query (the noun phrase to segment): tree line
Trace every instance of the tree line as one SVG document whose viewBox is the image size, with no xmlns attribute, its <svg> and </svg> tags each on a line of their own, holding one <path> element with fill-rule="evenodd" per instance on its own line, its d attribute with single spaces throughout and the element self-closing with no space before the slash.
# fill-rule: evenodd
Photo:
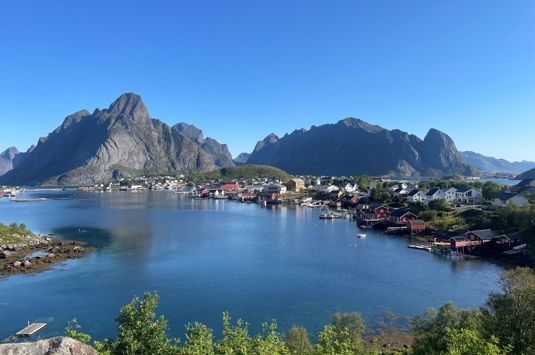
<svg viewBox="0 0 535 355">
<path fill-rule="evenodd" d="M 263 330 L 259 334 L 250 335 L 247 323 L 241 320 L 233 321 L 228 313 L 223 313 L 223 332 L 216 340 L 213 330 L 198 322 L 186 325 L 185 340 L 167 337 L 168 325 L 164 315 L 157 316 L 158 295 L 154 293 L 145 293 L 142 298 L 134 297 L 130 303 L 122 307 L 117 318 L 117 338 L 91 342 L 91 336 L 82 332 L 81 327 L 74 318 L 67 326 L 66 335 L 86 343 L 91 343 L 100 354 L 137 354 L 144 355 L 173 354 L 188 355 L 243 354 L 273 354 L 288 355 L 292 354 L 315 355 L 385 354 L 432 355 L 484 355 L 535 354 L 535 272 L 529 268 L 517 268 L 502 272 L 499 291 L 490 293 L 484 306 L 479 309 L 459 309 L 449 302 L 437 310 L 433 309 L 411 319 L 411 331 L 414 341 L 410 348 L 395 350 L 378 349 L 366 345 L 364 338 L 366 328 L 362 317 L 357 313 L 338 313 L 333 316 L 331 323 L 324 326 L 317 336 L 317 341 L 313 343 L 306 328 L 294 325 L 286 335 L 279 331 L 275 321 L 263 324 Z"/>
</svg>

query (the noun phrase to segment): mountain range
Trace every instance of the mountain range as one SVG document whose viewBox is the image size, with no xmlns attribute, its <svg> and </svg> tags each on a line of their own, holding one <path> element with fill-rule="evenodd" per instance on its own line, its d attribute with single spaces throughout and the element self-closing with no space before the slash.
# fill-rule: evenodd
<svg viewBox="0 0 535 355">
<path fill-rule="evenodd" d="M 106 109 L 101 110 L 97 109 L 92 113 L 82 110 L 66 117 L 61 125 L 46 137 L 40 139 L 34 149 L 27 153 L 22 162 L 13 164 L 13 169 L 0 177 L 0 183 L 6 184 L 29 185 L 46 183 L 63 185 L 76 184 L 91 184 L 115 178 L 127 177 L 142 173 L 186 172 L 206 171 L 234 165 L 228 147 L 210 138 L 204 138 L 201 131 L 195 127 L 184 123 L 178 124 L 172 127 L 150 116 L 140 96 L 132 93 L 122 95 Z"/>
<path fill-rule="evenodd" d="M 485 156 L 471 151 L 462 152 L 462 153 L 467 162 L 471 165 L 483 172 L 492 174 L 499 173 L 509 173 L 516 174 L 524 172 L 533 168 L 535 168 L 535 162 L 529 161 L 511 162 L 504 159 L 500 159 L 492 157 Z"/>
<path fill-rule="evenodd" d="M 398 130 L 388 130 L 376 125 L 372 125 L 357 118 L 346 118 L 334 124 L 312 126 L 310 130 L 303 129 L 297 130 L 280 138 L 272 133 L 258 143 L 246 163 L 262 164 L 274 166 L 294 174 L 331 175 L 378 175 L 417 176 L 475 175 L 477 170 L 470 166 L 459 152 L 451 138 L 447 134 L 431 128 L 423 140 L 411 134 Z"/>
<path fill-rule="evenodd" d="M 272 133 L 257 143 L 252 153 L 242 153 L 233 160 L 227 146 L 209 137 L 204 137 L 202 130 L 193 125 L 182 122 L 172 126 L 150 116 L 140 96 L 132 93 L 122 95 L 106 109 L 92 111 L 82 110 L 66 117 L 62 124 L 23 154 L 13 147 L 0 154 L 0 184 L 23 185 L 45 184 L 76 185 L 92 184 L 122 177 L 129 177 L 141 174 L 177 172 L 183 173 L 208 171 L 248 163 L 274 166 L 296 175 L 367 175 L 424 176 L 437 177 L 455 175 L 474 175 L 480 172 L 508 172 L 517 173 L 535 167 L 533 162 L 510 162 L 485 156 L 472 152 L 459 153 L 453 141 L 447 134 L 435 129 L 430 129 L 424 139 L 397 129 L 391 130 L 354 118 L 347 118 L 334 123 L 297 130 L 280 138 Z"/>
</svg>

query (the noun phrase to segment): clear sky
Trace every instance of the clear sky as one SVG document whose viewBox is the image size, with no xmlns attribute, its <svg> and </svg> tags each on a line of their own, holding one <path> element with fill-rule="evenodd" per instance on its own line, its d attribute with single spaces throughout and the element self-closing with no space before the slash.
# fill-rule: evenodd
<svg viewBox="0 0 535 355">
<path fill-rule="evenodd" d="M 290 0 L 139 1 L 5 0 L 0 2 L 0 151 L 9 146 L 25 149 L 59 125 L 65 116 L 80 109 L 105 108 L 123 92 L 135 92 L 141 95 L 152 116 L 170 124 L 183 121 L 195 124 L 209 136 L 228 144 L 233 155 L 252 150 L 257 140 L 272 132 L 280 135 L 298 128 L 334 122 L 350 115 L 389 128 L 398 128 L 423 137 L 432 126 L 450 134 L 459 148 L 514 160 L 535 160 L 535 0 L 445 0 L 441 1 L 357 0 L 294 1 Z"/>
</svg>

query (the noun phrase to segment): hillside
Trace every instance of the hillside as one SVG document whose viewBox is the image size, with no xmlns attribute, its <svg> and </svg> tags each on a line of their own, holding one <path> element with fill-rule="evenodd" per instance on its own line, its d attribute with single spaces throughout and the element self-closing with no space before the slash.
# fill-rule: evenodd
<svg viewBox="0 0 535 355">
<path fill-rule="evenodd" d="M 289 174 L 282 170 L 274 167 L 254 164 L 247 164 L 238 166 L 219 169 L 213 171 L 195 174 L 194 177 L 197 180 L 207 180 L 230 179 L 239 179 L 266 178 L 287 181 L 291 178 Z"/>
<path fill-rule="evenodd" d="M 535 179 L 535 168 L 532 169 L 527 171 L 517 176 L 516 179 L 520 180 L 524 180 Z"/>
</svg>

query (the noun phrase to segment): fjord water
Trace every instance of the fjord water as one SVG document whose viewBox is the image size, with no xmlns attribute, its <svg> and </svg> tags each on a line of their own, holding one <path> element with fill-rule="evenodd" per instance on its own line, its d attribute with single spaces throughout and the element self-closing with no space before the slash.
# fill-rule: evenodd
<svg viewBox="0 0 535 355">
<path fill-rule="evenodd" d="M 461 307 L 481 306 L 489 291 L 497 288 L 500 266 L 477 260 L 454 260 L 407 248 L 407 240 L 370 231 L 364 241 L 353 237 L 358 230 L 355 223 L 347 220 L 321 221 L 318 210 L 296 207 L 263 208 L 257 205 L 218 200 L 193 200 L 168 192 L 143 192 L 83 193 L 67 191 L 49 193 L 26 193 L 24 197 L 49 197 L 50 201 L 35 203 L 14 203 L 7 200 L 0 201 L 0 223 L 22 222 L 37 233 L 55 233 L 65 238 L 85 240 L 100 248 L 86 258 L 70 261 L 38 274 L 13 276 L 0 280 L 0 339 L 7 337 L 23 327 L 28 322 L 44 321 L 50 324 L 40 335 L 44 337 L 61 334 L 68 320 L 76 317 L 86 331 L 98 339 L 115 335 L 115 319 L 120 307 L 145 291 L 159 291 L 161 312 L 167 316 L 172 336 L 182 336 L 186 322 L 201 321 L 218 331 L 221 327 L 221 313 L 228 309 L 233 317 L 247 319 L 253 332 L 259 330 L 261 323 L 275 318 L 284 331 L 295 324 L 304 325 L 315 333 L 336 311 L 359 311 L 372 326 L 387 311 L 407 316 L 413 315 L 451 300 Z"/>
</svg>

